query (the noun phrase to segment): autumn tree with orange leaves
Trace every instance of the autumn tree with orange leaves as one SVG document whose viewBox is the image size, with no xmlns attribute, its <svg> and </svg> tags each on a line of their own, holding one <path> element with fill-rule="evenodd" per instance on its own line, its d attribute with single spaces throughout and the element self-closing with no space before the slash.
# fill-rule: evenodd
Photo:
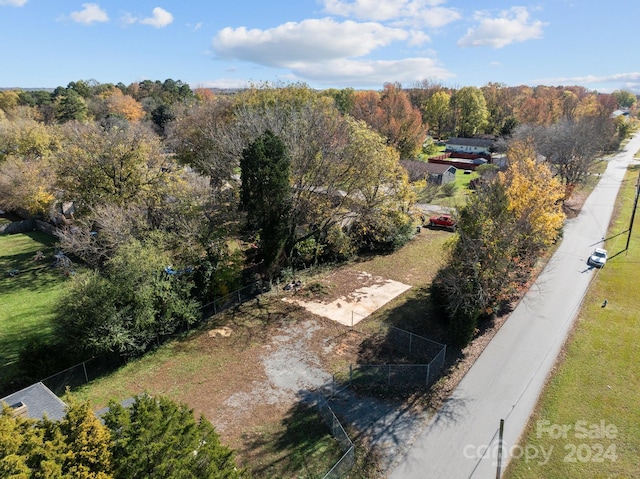
<svg viewBox="0 0 640 479">
<path fill-rule="evenodd" d="M 412 159 L 419 151 L 426 136 L 426 128 L 422 121 L 422 115 L 419 109 L 411 105 L 408 94 L 402 90 L 399 85 L 388 83 L 381 94 L 371 91 L 354 93 L 354 104 L 350 114 L 359 120 L 363 120 L 373 129 L 386 138 L 389 145 L 394 147 L 400 154 L 400 159 Z"/>
<path fill-rule="evenodd" d="M 109 113 L 119 115 L 125 118 L 129 121 L 134 122 L 140 121 L 145 115 L 144 109 L 140 103 L 131 96 L 123 94 L 121 90 L 115 87 L 103 96 Z"/>
</svg>

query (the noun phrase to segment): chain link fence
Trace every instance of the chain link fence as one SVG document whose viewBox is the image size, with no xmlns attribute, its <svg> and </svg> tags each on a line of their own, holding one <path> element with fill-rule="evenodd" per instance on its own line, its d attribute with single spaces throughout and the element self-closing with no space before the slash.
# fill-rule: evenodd
<svg viewBox="0 0 640 479">
<path fill-rule="evenodd" d="M 40 381 L 56 395 L 61 396 L 65 394 L 67 387 L 71 388 L 78 387 L 102 376 L 106 374 L 114 371 L 124 363 L 123 359 L 119 358 L 99 356 L 82 362 L 48 377 Z"/>
<path fill-rule="evenodd" d="M 394 388 L 427 388 L 437 380 L 445 363 L 446 345 L 395 327 L 382 325 L 378 334 L 386 345 L 411 361 L 402 363 L 368 364 L 350 365 L 348 371 L 343 371 L 334 375 L 332 381 L 324 385 L 322 389 L 327 397 L 331 397 L 347 387 L 357 387 L 380 386 Z"/>
<path fill-rule="evenodd" d="M 355 464 L 355 448 L 325 398 L 330 399 L 346 388 L 356 387 L 413 388 L 427 388 L 437 380 L 445 363 L 446 345 L 392 326 L 382 326 L 378 333 L 387 345 L 392 347 L 405 357 L 412 358 L 422 363 L 406 364 L 374 364 L 350 366 L 347 374 L 334 375 L 331 381 L 317 389 L 318 396 L 317 407 L 323 419 L 338 442 L 344 454 L 324 478 L 338 479 L 348 474 Z"/>
<path fill-rule="evenodd" d="M 326 400 L 322 394 L 317 394 L 316 407 L 320 415 L 327 426 L 338 443 L 343 453 L 343 455 L 334 465 L 329 472 L 325 475 L 323 479 L 339 479 L 343 477 L 352 470 L 355 462 L 355 448 L 353 443 L 347 434 Z"/>
<path fill-rule="evenodd" d="M 442 363 L 440 367 L 444 364 L 444 356 L 446 352 L 446 345 L 398 328 L 393 326 L 388 326 L 382 325 L 379 334 L 384 335 L 386 342 L 392 345 L 396 350 L 413 358 L 419 361 L 431 364 L 435 360 L 442 357 Z"/>
<path fill-rule="evenodd" d="M 124 358 L 100 356 L 82 362 L 50 376 L 40 381 L 58 396 L 63 395 L 68 387 L 73 388 L 83 385 L 107 373 L 114 371 L 125 362 Z M 258 281 L 211 302 L 201 307 L 201 316 L 199 320 L 194 326 L 198 326 L 212 317 L 226 310 L 240 305 L 270 290 L 269 283 Z M 178 329 L 175 334 L 163 337 L 162 341 L 168 339 L 189 329 L 189 325 Z"/>
<path fill-rule="evenodd" d="M 226 310 L 240 305 L 270 290 L 270 286 L 268 282 L 262 281 L 258 281 L 226 295 L 202 306 L 201 308 L 202 314 L 202 319 L 205 320 L 217 314 Z"/>
</svg>

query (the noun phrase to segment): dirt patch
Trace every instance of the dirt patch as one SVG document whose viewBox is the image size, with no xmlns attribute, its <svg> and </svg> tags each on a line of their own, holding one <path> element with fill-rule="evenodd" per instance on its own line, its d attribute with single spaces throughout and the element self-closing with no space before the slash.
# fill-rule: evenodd
<svg viewBox="0 0 640 479">
<path fill-rule="evenodd" d="M 197 395 L 182 397 L 198 413 L 202 413 L 213 423 L 224 442 L 237 451 L 239 464 L 250 467 L 268 457 L 265 437 L 282 428 L 283 420 L 302 403 L 308 403 L 310 392 L 329 382 L 337 369 L 348 370 L 349 364 L 380 360 L 379 352 L 369 352 L 369 356 L 363 356 L 363 345 L 371 336 L 315 314 L 292 302 L 283 302 L 283 298 L 326 304 L 336 301 L 357 300 L 356 292 L 364 287 L 370 288 L 386 284 L 386 279 L 353 269 L 343 268 L 315 280 L 326 285 L 329 292 L 313 293 L 304 290 L 310 282 L 304 282 L 301 290 L 261 298 L 259 307 L 253 303 L 243 306 L 240 311 L 227 314 L 226 319 L 232 326 L 213 328 L 199 337 L 199 346 L 210 353 L 212 360 L 227 354 L 233 358 L 233 366 L 221 365 L 217 374 L 202 378 L 197 387 Z M 346 390 L 332 401 L 332 406 L 361 447 L 365 444 L 373 450 L 383 471 L 391 466 L 426 425 L 431 415 L 450 394 L 505 320 L 506 316 L 486 326 L 481 335 L 461 352 L 452 351 L 447 359 L 447 375 L 428 392 L 419 392 L 393 399 L 383 399 Z M 216 333 L 232 330 L 229 336 Z"/>
<path fill-rule="evenodd" d="M 563 211 L 568 219 L 571 219 L 577 217 L 581 210 L 584 203 L 588 197 L 591 191 L 576 190 L 568 200 L 564 202 L 563 207 Z"/>
<path fill-rule="evenodd" d="M 410 288 L 411 286 L 364 272 L 356 272 L 345 270 L 341 272 L 340 289 L 344 294 L 329 302 L 324 296 L 315 300 L 307 301 L 297 297 L 284 297 L 284 301 L 296 304 L 304 308 L 309 312 L 352 327 L 389 302 Z M 355 288 L 345 293 L 346 285 Z M 340 275 L 336 273 L 334 280 Z"/>
<path fill-rule="evenodd" d="M 225 327 L 213 329 L 208 331 L 208 336 L 213 337 L 227 337 L 231 336 L 232 332 L 233 332 L 231 328 L 225 326 Z"/>
</svg>

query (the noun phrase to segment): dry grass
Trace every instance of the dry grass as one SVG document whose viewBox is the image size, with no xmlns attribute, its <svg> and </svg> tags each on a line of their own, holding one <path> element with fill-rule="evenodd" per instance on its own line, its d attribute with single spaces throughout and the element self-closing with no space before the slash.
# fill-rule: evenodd
<svg viewBox="0 0 640 479">
<path fill-rule="evenodd" d="M 79 398 L 90 400 L 95 408 L 104 407 L 110 399 L 122 400 L 142 392 L 165 395 L 189 405 L 198 414 L 203 414 L 213 423 L 224 442 L 237 451 L 239 463 L 250 468 L 255 477 L 316 477 L 326 472 L 339 457 L 335 443 L 316 415 L 311 414 L 304 401 L 304 391 L 277 390 L 266 363 L 272 360 L 275 354 L 290 351 L 290 361 L 308 358 L 308 372 L 317 369 L 331 373 L 360 362 L 362 340 L 367 336 L 327 319 L 310 314 L 301 307 L 281 301 L 282 292 L 274 292 L 219 316 L 202 330 L 166 345 L 110 375 L 76 391 Z M 377 331 L 379 323 L 391 319 L 405 325 L 417 323 L 424 328 L 423 305 L 424 289 L 442 263 L 441 250 L 452 234 L 447 232 L 424 230 L 403 249 L 387 256 L 364 259 L 331 271 L 311 271 L 299 276 L 304 285 L 322 285 L 303 289 L 297 294 L 325 299 L 342 295 L 357 289 L 356 272 L 363 271 L 410 284 L 415 287 L 362 322 L 373 331 Z M 358 447 L 365 455 L 359 457 L 358 471 L 366 477 L 374 477 L 375 461 L 366 456 L 366 448 Z"/>
</svg>

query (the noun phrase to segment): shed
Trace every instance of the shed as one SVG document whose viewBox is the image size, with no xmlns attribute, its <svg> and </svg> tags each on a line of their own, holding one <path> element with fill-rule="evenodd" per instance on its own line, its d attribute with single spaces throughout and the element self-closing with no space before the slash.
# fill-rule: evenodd
<svg viewBox="0 0 640 479">
<path fill-rule="evenodd" d="M 404 166 L 408 173 L 410 181 L 414 182 L 426 179 L 430 183 L 438 185 L 442 185 L 454 181 L 455 179 L 457 168 L 448 164 L 430 163 L 426 163 L 422 161 L 408 160 L 404 160 L 400 162 Z"/>
<path fill-rule="evenodd" d="M 431 163 L 427 163 L 428 169 L 428 182 L 438 185 L 443 185 L 455 181 L 456 174 L 457 168 L 451 165 Z"/>
<path fill-rule="evenodd" d="M 55 421 L 63 419 L 66 413 L 67 405 L 41 382 L 39 382 L 20 390 L 1 399 L 0 402 L 5 403 L 14 410 L 14 414 L 34 419 L 41 419 L 45 417 Z"/>
</svg>

